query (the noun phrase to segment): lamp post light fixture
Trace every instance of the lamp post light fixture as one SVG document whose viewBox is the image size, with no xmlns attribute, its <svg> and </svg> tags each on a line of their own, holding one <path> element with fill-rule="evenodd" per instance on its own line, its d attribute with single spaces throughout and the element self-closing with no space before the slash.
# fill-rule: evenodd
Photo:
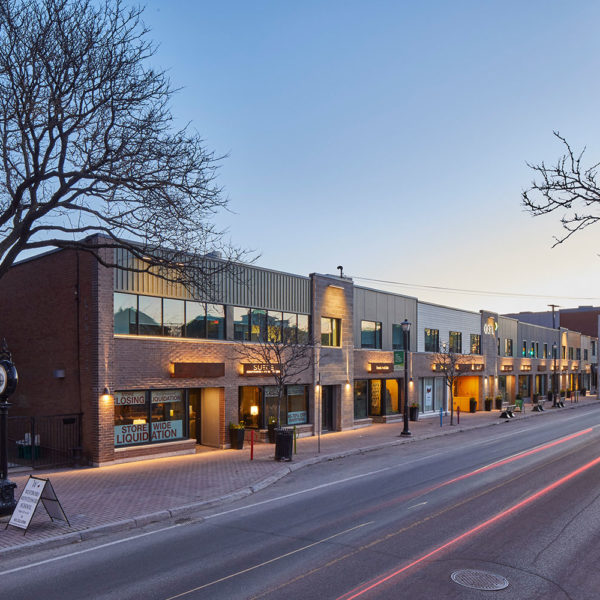
<svg viewBox="0 0 600 600">
<path fill-rule="evenodd" d="M 553 373 L 553 402 L 552 407 L 555 408 L 559 407 L 557 400 L 557 380 L 558 376 L 557 371 L 557 344 L 553 343 L 552 347 L 553 355 L 554 366 Z"/>
<path fill-rule="evenodd" d="M 408 384 L 408 354 L 410 342 L 410 330 L 411 324 L 406 318 L 401 324 L 403 334 L 404 356 L 404 401 L 403 422 L 404 426 L 400 436 L 411 436 L 411 433 L 409 429 L 409 418 L 408 413 L 409 409 L 408 394 L 409 387 Z"/>
</svg>

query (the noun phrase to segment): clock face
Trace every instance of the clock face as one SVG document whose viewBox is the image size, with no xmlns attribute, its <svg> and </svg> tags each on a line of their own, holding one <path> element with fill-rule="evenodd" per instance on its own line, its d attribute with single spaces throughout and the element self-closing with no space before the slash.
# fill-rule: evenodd
<svg viewBox="0 0 600 600">
<path fill-rule="evenodd" d="M 3 394 L 6 388 L 7 384 L 7 374 L 6 370 L 4 366 L 0 365 L 0 395 Z"/>
</svg>

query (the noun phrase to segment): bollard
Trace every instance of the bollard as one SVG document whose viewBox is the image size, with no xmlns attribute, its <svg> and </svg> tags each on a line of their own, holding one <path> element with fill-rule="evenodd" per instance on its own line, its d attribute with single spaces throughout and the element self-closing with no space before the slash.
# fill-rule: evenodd
<svg viewBox="0 0 600 600">
<path fill-rule="evenodd" d="M 441 405 L 440 406 L 440 427 L 443 427 L 443 409 Z"/>
<path fill-rule="evenodd" d="M 253 460 L 254 446 L 254 429 L 252 429 L 251 432 L 251 445 L 250 460 Z"/>
<path fill-rule="evenodd" d="M 293 428 L 294 442 L 294 454 L 297 454 L 297 433 L 296 426 L 295 424 Z"/>
<path fill-rule="evenodd" d="M 460 424 L 460 406 L 458 406 L 456 407 L 457 415 L 457 424 Z"/>
</svg>

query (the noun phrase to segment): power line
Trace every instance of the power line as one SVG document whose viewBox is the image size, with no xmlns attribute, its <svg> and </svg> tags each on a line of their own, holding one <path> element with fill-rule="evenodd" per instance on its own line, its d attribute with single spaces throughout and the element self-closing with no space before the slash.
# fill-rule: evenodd
<svg viewBox="0 0 600 600">
<path fill-rule="evenodd" d="M 548 299 L 549 294 L 532 294 L 512 292 L 481 290 L 473 290 L 458 288 L 401 282 L 376 279 L 353 275 L 350 275 L 354 279 L 364 281 L 410 288 L 434 290 L 452 293 L 495 296 L 518 297 Z M 561 296 L 552 294 L 552 297 L 557 299 L 581 301 L 600 301 L 600 297 Z"/>
</svg>

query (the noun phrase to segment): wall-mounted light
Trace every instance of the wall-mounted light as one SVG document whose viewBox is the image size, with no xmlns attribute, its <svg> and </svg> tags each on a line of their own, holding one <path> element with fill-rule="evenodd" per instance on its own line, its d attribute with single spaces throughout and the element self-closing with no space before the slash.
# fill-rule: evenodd
<svg viewBox="0 0 600 600">
<path fill-rule="evenodd" d="M 346 381 L 346 390 L 350 390 L 351 386 L 351 385 L 348 379 Z"/>
<path fill-rule="evenodd" d="M 250 414 L 253 416 L 257 416 L 259 412 L 259 407 L 256 405 L 252 405 L 250 408 Z"/>
<path fill-rule="evenodd" d="M 109 388 L 105 387 L 101 396 L 100 397 L 101 401 L 105 403 L 109 403 L 112 399 Z"/>
</svg>

